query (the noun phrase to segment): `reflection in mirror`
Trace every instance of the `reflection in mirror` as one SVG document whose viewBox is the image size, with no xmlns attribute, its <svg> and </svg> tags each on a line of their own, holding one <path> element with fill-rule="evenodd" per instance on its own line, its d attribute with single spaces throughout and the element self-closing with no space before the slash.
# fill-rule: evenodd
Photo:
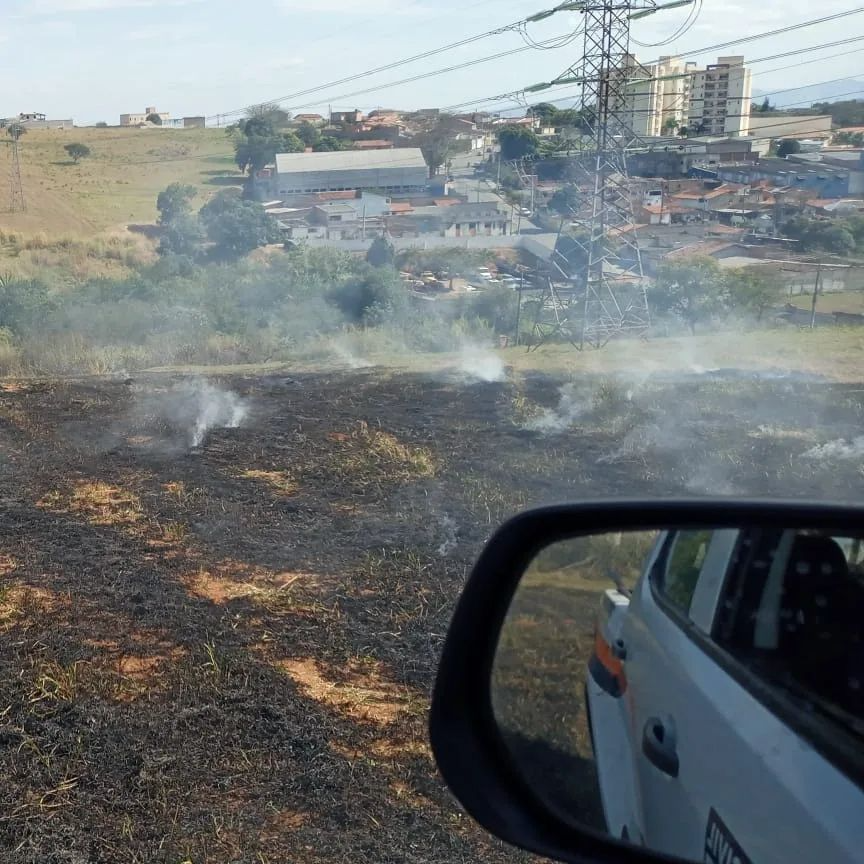
<svg viewBox="0 0 864 864">
<path fill-rule="evenodd" d="M 695 862 L 770 862 L 823 858 L 856 861 L 864 838 L 862 785 L 848 782 L 864 773 L 864 543 L 861 538 L 815 531 L 744 526 L 733 529 L 691 529 L 607 534 L 565 539 L 541 550 L 524 573 L 501 633 L 491 681 L 494 716 L 515 768 L 542 803 L 560 819 Z M 797 830 L 781 837 L 769 825 L 795 825 Z"/>
</svg>

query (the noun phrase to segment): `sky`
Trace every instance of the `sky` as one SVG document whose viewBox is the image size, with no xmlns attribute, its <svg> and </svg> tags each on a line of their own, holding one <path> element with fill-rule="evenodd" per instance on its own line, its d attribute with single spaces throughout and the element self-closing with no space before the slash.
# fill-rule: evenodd
<svg viewBox="0 0 864 864">
<path fill-rule="evenodd" d="M 560 48 L 532 49 L 420 81 L 385 88 L 386 83 L 527 45 L 519 33 L 508 32 L 423 60 L 347 84 L 326 87 L 304 96 L 293 95 L 390 62 L 515 22 L 535 12 L 555 6 L 560 0 L 207 0 L 0 0 L 0 71 L 6 84 L 0 103 L 0 117 L 35 110 L 56 119 L 72 117 L 80 125 L 102 121 L 118 124 L 120 113 L 141 111 L 151 105 L 174 116 L 225 114 L 228 119 L 246 105 L 287 98 L 282 105 L 293 113 L 345 109 L 444 107 L 516 91 L 534 83 L 551 80 L 580 59 L 580 39 Z M 762 0 L 706 0 L 696 24 L 676 41 L 662 47 L 632 47 L 644 63 L 664 54 L 684 54 L 700 63 L 712 62 L 718 52 L 689 55 L 702 47 L 856 7 L 854 0 Z M 864 37 L 861 42 L 818 50 L 792 58 L 753 62 L 754 89 L 771 92 L 857 75 L 863 68 Z M 718 53 L 743 55 L 749 61 L 864 34 L 864 6 L 859 14 L 780 36 L 753 41 Z M 670 37 L 688 17 L 688 8 L 668 10 L 633 23 L 632 35 L 642 43 L 657 43 Z M 533 41 L 571 34 L 581 23 L 577 13 L 561 13 L 527 30 Z M 376 92 L 353 95 L 354 91 L 373 87 Z M 511 100 L 500 104 L 514 109 L 517 103 Z"/>
</svg>

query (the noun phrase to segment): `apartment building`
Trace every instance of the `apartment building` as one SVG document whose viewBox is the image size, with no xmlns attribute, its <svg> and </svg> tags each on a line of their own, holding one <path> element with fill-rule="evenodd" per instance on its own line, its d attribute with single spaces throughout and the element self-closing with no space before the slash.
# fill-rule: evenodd
<svg viewBox="0 0 864 864">
<path fill-rule="evenodd" d="M 625 121 L 640 138 L 673 134 L 681 127 L 687 127 L 692 134 L 705 135 L 737 136 L 749 134 L 749 123 L 751 100 L 751 71 L 745 67 L 743 56 L 719 57 L 716 63 L 703 68 L 674 56 L 661 57 L 656 65 L 641 66 L 632 55 L 625 62 L 624 71 L 629 81 L 625 89 Z"/>
<path fill-rule="evenodd" d="M 694 133 L 702 135 L 722 135 L 741 136 L 750 134 L 750 117 L 752 93 L 752 72 L 744 66 L 744 56 L 737 55 L 718 58 L 717 63 L 708 65 L 705 69 L 694 70 L 691 81 L 688 126 Z"/>
<path fill-rule="evenodd" d="M 647 66 L 640 66 L 633 57 L 628 63 L 630 76 L 639 80 L 627 86 L 625 99 L 626 123 L 640 137 L 657 136 L 673 134 L 688 123 L 692 74 L 696 72 L 696 63 L 682 61 L 680 57 L 666 56 L 660 58 L 658 63 Z"/>
</svg>

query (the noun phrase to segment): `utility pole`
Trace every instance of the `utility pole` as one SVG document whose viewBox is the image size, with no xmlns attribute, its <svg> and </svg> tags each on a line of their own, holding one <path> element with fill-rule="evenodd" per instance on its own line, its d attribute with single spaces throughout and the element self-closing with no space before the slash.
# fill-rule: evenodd
<svg viewBox="0 0 864 864">
<path fill-rule="evenodd" d="M 19 141 L 23 130 L 19 125 L 13 123 L 7 130 L 11 140 L 10 199 L 10 206 L 9 210 L 11 213 L 26 212 L 26 204 L 24 196 L 20 165 Z"/>
<path fill-rule="evenodd" d="M 662 4 L 652 0 L 586 0 L 578 6 L 584 22 L 584 38 L 581 59 L 552 82 L 527 88 L 526 94 L 567 83 L 581 84 L 582 94 L 580 112 L 584 128 L 574 160 L 574 180 L 581 194 L 571 246 L 579 250 L 578 261 L 572 255 L 552 257 L 553 274 L 536 312 L 534 331 L 536 346 L 552 338 L 565 338 L 578 347 L 601 347 L 618 334 L 643 335 L 650 326 L 645 280 L 635 223 L 633 196 L 627 169 L 627 153 L 642 144 L 633 129 L 627 100 L 634 86 L 652 78 L 630 52 L 630 22 L 673 6 L 689 5 L 693 0 L 675 0 Z M 565 281 L 565 287 L 554 286 L 553 279 Z"/>
<path fill-rule="evenodd" d="M 810 330 L 815 329 L 817 301 L 821 283 L 822 263 L 820 260 L 817 267 L 814 287 L 811 308 Z"/>
</svg>

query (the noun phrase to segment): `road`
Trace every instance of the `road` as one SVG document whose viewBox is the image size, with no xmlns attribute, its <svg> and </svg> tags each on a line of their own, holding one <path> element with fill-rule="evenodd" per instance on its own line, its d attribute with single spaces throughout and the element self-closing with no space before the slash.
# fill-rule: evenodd
<svg viewBox="0 0 864 864">
<path fill-rule="evenodd" d="M 465 166 L 451 167 L 451 174 L 454 178 L 451 187 L 454 194 L 465 197 L 468 202 L 498 202 L 502 208 L 510 209 L 513 205 L 495 191 L 495 182 L 484 177 L 474 177 L 474 164 Z M 535 233 L 541 229 L 527 219 L 519 215 L 514 208 L 514 233 Z"/>
</svg>

